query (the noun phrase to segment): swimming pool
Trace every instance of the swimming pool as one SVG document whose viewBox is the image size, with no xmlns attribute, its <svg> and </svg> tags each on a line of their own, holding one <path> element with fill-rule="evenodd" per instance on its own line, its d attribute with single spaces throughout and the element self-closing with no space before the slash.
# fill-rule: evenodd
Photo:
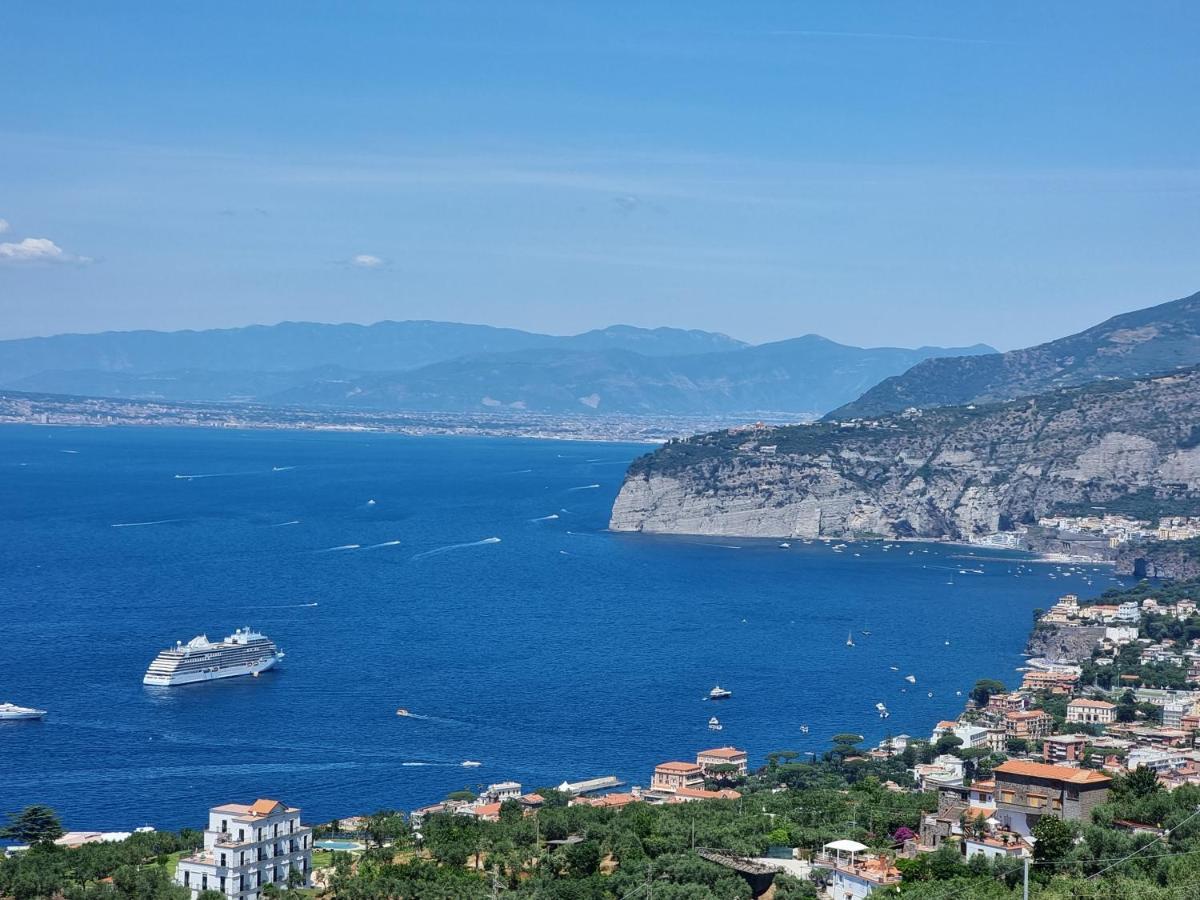
<svg viewBox="0 0 1200 900">
<path fill-rule="evenodd" d="M 341 851 L 359 851 L 364 849 L 364 845 L 358 841 L 325 839 L 314 842 L 313 846 L 318 849 L 323 849 Z"/>
</svg>

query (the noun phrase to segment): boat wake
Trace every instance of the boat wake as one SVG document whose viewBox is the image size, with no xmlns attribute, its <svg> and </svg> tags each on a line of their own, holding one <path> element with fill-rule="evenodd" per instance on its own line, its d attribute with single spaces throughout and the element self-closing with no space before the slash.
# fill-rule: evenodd
<svg viewBox="0 0 1200 900">
<path fill-rule="evenodd" d="M 532 523 L 556 520 L 560 518 L 558 514 L 550 514 L 545 516 L 534 518 L 527 521 Z"/>
<path fill-rule="evenodd" d="M 399 545 L 402 542 L 398 539 L 383 542 L 360 548 L 364 550 L 369 550 L 393 546 Z"/>
<path fill-rule="evenodd" d="M 571 492 L 587 490 L 600 488 L 600 484 L 596 483 L 591 484 L 573 487 L 566 489 Z"/>
<path fill-rule="evenodd" d="M 258 472 L 222 472 L 220 473 L 176 474 L 172 477 L 177 480 L 185 480 L 189 481 L 203 479 L 229 477 L 234 477 L 261 474 Z"/>
<path fill-rule="evenodd" d="M 110 526 L 114 528 L 141 527 L 173 523 L 184 521 L 183 519 L 167 519 L 165 520 L 157 520 L 140 522 L 120 523 L 115 523 Z"/>
<path fill-rule="evenodd" d="M 275 523 L 269 527 L 275 528 L 295 525 L 300 524 L 300 520 L 293 520 L 285 522 Z"/>
<path fill-rule="evenodd" d="M 361 549 L 361 545 L 357 544 L 347 544 L 315 551 L 319 553 L 326 553 Z"/>
<path fill-rule="evenodd" d="M 411 557 L 411 561 L 416 561 L 456 550 L 491 544 L 500 543 L 501 539 L 498 537 L 491 537 L 478 541 L 461 543 L 449 545 L 420 553 Z"/>
<path fill-rule="evenodd" d="M 278 609 L 312 608 L 319 606 L 317 601 L 296 604 L 274 605 L 258 606 L 252 608 L 265 610 Z"/>
</svg>

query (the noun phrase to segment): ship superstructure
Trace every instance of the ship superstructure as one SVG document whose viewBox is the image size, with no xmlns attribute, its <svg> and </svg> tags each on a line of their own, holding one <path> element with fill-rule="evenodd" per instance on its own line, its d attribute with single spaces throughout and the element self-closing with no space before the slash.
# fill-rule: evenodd
<svg viewBox="0 0 1200 900">
<path fill-rule="evenodd" d="M 144 685 L 171 686 L 246 675 L 256 675 L 271 668 L 285 656 L 267 636 L 243 627 L 219 642 L 210 642 L 206 635 L 197 636 L 186 643 L 181 642 L 159 653 L 150 665 L 143 679 Z"/>
</svg>

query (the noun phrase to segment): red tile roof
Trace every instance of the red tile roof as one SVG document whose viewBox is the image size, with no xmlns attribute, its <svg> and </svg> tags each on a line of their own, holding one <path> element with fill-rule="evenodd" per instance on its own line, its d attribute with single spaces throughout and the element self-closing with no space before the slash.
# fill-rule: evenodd
<svg viewBox="0 0 1200 900">
<path fill-rule="evenodd" d="M 718 757 L 723 758 L 730 759 L 743 757 L 747 755 L 746 751 L 727 746 L 723 747 L 701 751 L 698 756 Z"/>
<path fill-rule="evenodd" d="M 993 770 L 996 775 L 1018 775 L 1079 784 L 1092 784 L 1099 785 L 1111 783 L 1111 778 L 1093 770 L 1046 764 L 1020 760 L 1008 760 Z"/>
<path fill-rule="evenodd" d="M 699 773 L 700 768 L 696 763 L 672 761 L 661 763 L 654 768 L 656 772 L 687 774 Z"/>
</svg>

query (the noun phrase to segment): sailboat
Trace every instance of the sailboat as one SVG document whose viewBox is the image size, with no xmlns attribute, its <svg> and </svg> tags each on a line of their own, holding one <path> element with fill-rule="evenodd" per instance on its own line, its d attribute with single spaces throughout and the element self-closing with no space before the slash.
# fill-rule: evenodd
<svg viewBox="0 0 1200 900">
<path fill-rule="evenodd" d="M 853 640 L 852 632 L 848 632 L 846 643 L 847 648 L 856 646 Z"/>
</svg>

